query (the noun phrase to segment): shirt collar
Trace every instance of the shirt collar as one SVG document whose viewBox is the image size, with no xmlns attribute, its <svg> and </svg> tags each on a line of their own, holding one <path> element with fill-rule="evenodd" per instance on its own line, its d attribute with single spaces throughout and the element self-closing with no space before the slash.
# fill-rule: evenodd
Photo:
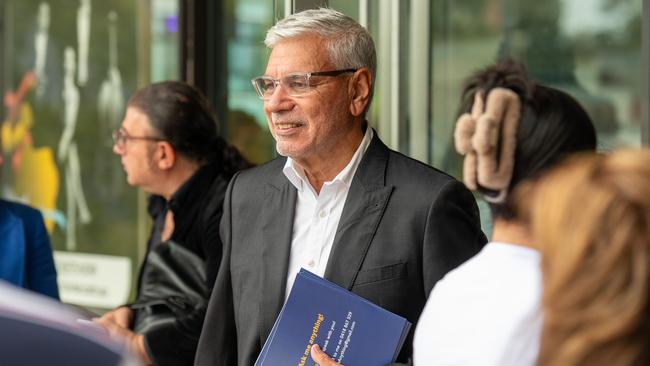
<svg viewBox="0 0 650 366">
<path fill-rule="evenodd" d="M 357 168 L 374 135 L 372 128 L 366 124 L 366 130 L 363 139 L 349 162 L 337 175 L 331 182 L 342 182 L 348 187 L 350 186 Z M 283 168 L 283 173 L 299 192 L 309 184 L 304 172 L 304 169 L 297 164 L 291 157 L 288 157 Z"/>
</svg>

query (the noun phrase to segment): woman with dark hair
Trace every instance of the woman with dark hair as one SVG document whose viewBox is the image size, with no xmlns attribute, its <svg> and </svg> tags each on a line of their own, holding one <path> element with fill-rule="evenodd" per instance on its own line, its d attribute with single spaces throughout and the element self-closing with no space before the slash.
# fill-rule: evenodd
<svg viewBox="0 0 650 366">
<path fill-rule="evenodd" d="M 534 180 L 571 152 L 596 150 L 596 135 L 591 120 L 583 109 L 572 97 L 558 90 L 537 84 L 528 78 L 524 66 L 512 60 L 505 60 L 478 73 L 470 78 L 462 94 L 462 113 L 456 125 L 455 136 L 456 149 L 464 156 L 463 177 L 466 185 L 480 194 L 489 204 L 493 218 L 493 238 L 479 254 L 445 276 L 434 288 L 418 324 L 414 341 L 414 360 L 416 365 L 434 364 L 439 365 L 534 365 L 537 357 L 541 317 L 539 308 L 541 289 L 540 254 L 530 239 L 528 229 L 515 214 L 511 192 L 523 183 Z"/>
<path fill-rule="evenodd" d="M 207 99 L 195 88 L 183 82 L 167 81 L 150 85 L 137 91 L 128 102 L 126 114 L 121 126 L 114 134 L 114 152 L 119 155 L 130 185 L 139 187 L 150 194 L 148 210 L 153 222 L 147 253 L 140 271 L 135 303 L 114 309 L 97 320 L 111 332 L 125 337 L 132 348 L 147 364 L 166 365 L 179 365 L 192 364 L 208 300 L 218 269 L 222 253 L 219 231 L 223 200 L 228 181 L 236 171 L 248 167 L 248 163 L 218 135 L 217 120 Z"/>
</svg>

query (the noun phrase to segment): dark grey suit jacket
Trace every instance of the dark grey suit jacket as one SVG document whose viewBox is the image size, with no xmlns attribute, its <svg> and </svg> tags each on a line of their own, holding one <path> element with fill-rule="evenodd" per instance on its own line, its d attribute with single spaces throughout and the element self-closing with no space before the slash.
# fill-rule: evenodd
<svg viewBox="0 0 650 366">
<path fill-rule="evenodd" d="M 415 325 L 433 285 L 449 271 L 478 252 L 486 240 L 480 229 L 478 210 L 473 196 L 462 184 L 442 172 L 387 148 L 375 134 L 355 174 L 341 217 L 324 277 L 382 307 L 406 318 Z M 223 258 L 204 323 L 194 365 L 252 365 L 268 336 L 284 300 L 297 191 L 281 172 L 286 158 L 278 158 L 264 165 L 239 173 L 231 180 L 225 199 L 221 233 L 224 249 Z M 406 361 L 411 356 L 413 327 L 397 360 Z"/>
</svg>

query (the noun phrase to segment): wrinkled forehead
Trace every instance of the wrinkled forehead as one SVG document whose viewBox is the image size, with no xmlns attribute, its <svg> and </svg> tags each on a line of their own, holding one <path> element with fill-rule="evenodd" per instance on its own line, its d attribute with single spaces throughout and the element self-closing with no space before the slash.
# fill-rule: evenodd
<svg viewBox="0 0 650 366">
<path fill-rule="evenodd" d="M 330 70 L 334 69 L 327 47 L 327 42 L 322 37 L 314 35 L 305 36 L 285 39 L 277 43 L 272 50 L 268 60 L 265 75 L 277 78 L 296 72 L 308 72 Z"/>
</svg>

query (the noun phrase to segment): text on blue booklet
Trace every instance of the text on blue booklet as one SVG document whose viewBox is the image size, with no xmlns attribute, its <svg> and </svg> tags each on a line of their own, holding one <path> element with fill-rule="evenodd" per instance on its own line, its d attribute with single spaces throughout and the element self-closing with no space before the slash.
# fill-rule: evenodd
<svg viewBox="0 0 650 366">
<path fill-rule="evenodd" d="M 411 325 L 406 319 L 390 312 L 349 291 L 302 268 L 297 276 L 288 298 L 273 327 L 255 364 L 257 366 L 285 365 L 314 366 L 310 353 L 311 347 L 316 344 L 334 360 L 347 366 L 382 366 L 392 362 L 396 359 Z"/>
</svg>

